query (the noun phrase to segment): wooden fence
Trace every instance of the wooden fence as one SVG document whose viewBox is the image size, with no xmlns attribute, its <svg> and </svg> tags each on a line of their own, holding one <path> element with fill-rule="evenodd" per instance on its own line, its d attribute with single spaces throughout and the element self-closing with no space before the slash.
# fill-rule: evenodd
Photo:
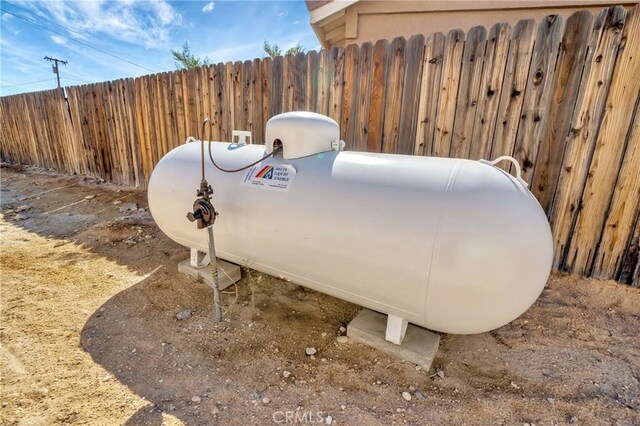
<svg viewBox="0 0 640 426">
<path fill-rule="evenodd" d="M 67 104 L 61 91 L 56 90 L 5 97 L 0 100 L 0 152 L 3 159 L 57 169 L 66 172 L 98 176 L 114 182 L 144 187 L 156 162 L 171 149 L 184 142 L 188 135 L 198 135 L 203 116 L 212 118 L 212 140 L 230 140 L 232 129 L 252 130 L 255 143 L 263 143 L 265 122 L 273 115 L 290 110 L 317 111 L 337 120 L 348 150 L 469 158 L 476 159 L 512 155 L 523 165 L 523 174 L 550 218 L 555 242 L 554 268 L 638 284 L 640 173 L 640 121 L 638 111 L 640 84 L 640 8 L 629 9 L 610 7 L 595 16 L 586 11 L 576 12 L 564 22 L 559 16 L 549 16 L 540 22 L 524 20 L 512 27 L 500 23 L 487 30 L 478 26 L 465 33 L 459 30 L 377 42 L 297 55 L 215 65 L 141 77 L 65 88 Z"/>
</svg>

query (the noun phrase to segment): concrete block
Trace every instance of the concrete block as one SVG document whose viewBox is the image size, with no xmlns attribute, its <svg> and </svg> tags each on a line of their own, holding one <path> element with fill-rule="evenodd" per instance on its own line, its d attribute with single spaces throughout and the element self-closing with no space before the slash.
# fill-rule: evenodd
<svg viewBox="0 0 640 426">
<path fill-rule="evenodd" d="M 387 316 L 364 308 L 347 326 L 347 336 L 355 342 L 369 346 L 381 351 L 392 357 L 416 364 L 426 370 L 430 368 L 439 346 L 439 335 L 425 329 L 412 324 L 408 325 L 402 344 L 398 345 L 385 340 L 385 335 L 387 327 Z"/>
<path fill-rule="evenodd" d="M 218 260 L 218 269 L 219 289 L 223 290 L 230 286 L 241 279 L 241 270 L 239 266 L 222 260 Z M 210 272 L 209 264 L 208 266 L 201 268 L 196 268 L 190 264 L 190 259 L 186 259 L 178 264 L 178 271 L 182 273 L 186 274 L 195 278 L 202 278 L 207 285 L 213 287 L 213 278 Z"/>
</svg>

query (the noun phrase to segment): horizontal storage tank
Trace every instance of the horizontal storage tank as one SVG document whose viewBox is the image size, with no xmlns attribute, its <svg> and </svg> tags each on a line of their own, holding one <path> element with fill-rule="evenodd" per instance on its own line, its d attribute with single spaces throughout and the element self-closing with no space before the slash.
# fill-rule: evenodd
<svg viewBox="0 0 640 426">
<path fill-rule="evenodd" d="M 222 168 L 237 169 L 260 159 L 280 144 L 283 150 L 247 170 L 235 173 L 220 172 L 206 157 L 206 177 L 213 188 L 212 203 L 220 214 L 214 226 L 218 257 L 387 314 L 391 314 L 436 331 L 459 334 L 481 333 L 503 326 L 525 312 L 536 301 L 549 276 L 552 260 L 552 237 L 545 214 L 523 181 L 483 161 L 341 151 L 338 125 L 329 118 L 311 113 L 286 113 L 273 118 L 267 123 L 267 145 L 240 145 L 216 142 L 211 144 L 212 156 Z M 148 184 L 149 209 L 161 230 L 179 244 L 207 252 L 207 233 L 188 220 L 200 179 L 200 141 L 180 146 L 167 154 L 157 165 Z"/>
</svg>

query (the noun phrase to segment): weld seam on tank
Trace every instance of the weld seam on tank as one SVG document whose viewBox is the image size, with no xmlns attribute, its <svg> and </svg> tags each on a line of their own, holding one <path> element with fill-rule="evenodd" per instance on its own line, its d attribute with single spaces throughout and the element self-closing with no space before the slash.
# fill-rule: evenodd
<svg viewBox="0 0 640 426">
<path fill-rule="evenodd" d="M 445 211 L 448 205 L 448 196 L 450 189 L 454 186 L 460 167 L 460 163 L 457 163 L 452 170 L 448 179 L 440 210 L 436 224 L 436 235 L 434 239 L 433 247 L 427 277 L 427 287 L 425 293 L 425 298 L 423 304 L 425 308 L 424 324 L 428 324 L 429 311 L 426 307 L 429 299 L 429 292 L 431 280 L 431 274 L 433 270 L 433 266 L 439 254 L 442 237 L 442 229 L 440 225 Z"/>
</svg>

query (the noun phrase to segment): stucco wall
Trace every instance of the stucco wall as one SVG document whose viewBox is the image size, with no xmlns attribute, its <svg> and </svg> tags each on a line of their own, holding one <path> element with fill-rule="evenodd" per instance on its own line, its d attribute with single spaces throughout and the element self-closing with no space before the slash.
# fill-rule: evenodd
<svg viewBox="0 0 640 426">
<path fill-rule="evenodd" d="M 345 12 L 344 38 L 334 39 L 327 43 L 332 46 L 394 38 L 398 36 L 408 37 L 414 34 L 429 34 L 440 31 L 445 33 L 452 29 L 460 28 L 465 31 L 474 26 L 482 25 L 489 29 L 494 23 L 503 22 L 514 24 L 521 19 L 533 19 L 538 20 L 549 14 L 558 14 L 566 18 L 577 10 L 587 9 L 596 14 L 603 8 L 621 2 L 613 0 L 571 1 L 481 1 L 452 1 L 448 2 L 438 1 L 361 1 L 348 7 Z M 622 2 L 626 6 L 631 6 L 637 2 Z"/>
</svg>

